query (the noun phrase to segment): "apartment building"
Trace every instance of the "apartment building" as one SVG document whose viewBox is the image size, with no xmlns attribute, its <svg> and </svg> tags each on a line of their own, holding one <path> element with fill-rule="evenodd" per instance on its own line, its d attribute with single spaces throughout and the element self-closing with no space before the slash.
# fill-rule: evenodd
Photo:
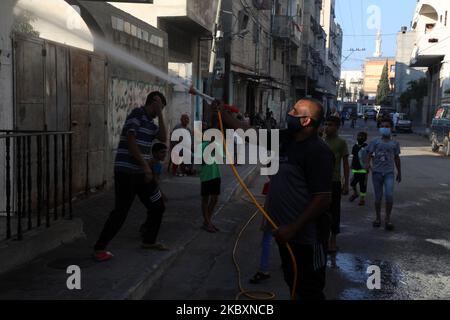
<svg viewBox="0 0 450 320">
<path fill-rule="evenodd" d="M 430 123 L 433 112 L 442 103 L 446 103 L 450 102 L 450 8 L 450 2 L 446 1 L 432 0 L 418 0 L 412 23 L 412 29 L 415 35 L 415 43 L 411 53 L 410 67 L 422 67 L 427 68 L 428 88 L 428 96 L 423 107 L 423 112 L 426 119 L 426 123 Z"/>
</svg>

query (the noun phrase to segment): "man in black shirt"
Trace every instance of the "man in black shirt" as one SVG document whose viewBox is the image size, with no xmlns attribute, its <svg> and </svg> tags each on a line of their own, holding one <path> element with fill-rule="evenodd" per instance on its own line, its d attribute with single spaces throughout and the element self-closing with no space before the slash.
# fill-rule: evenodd
<svg viewBox="0 0 450 320">
<path fill-rule="evenodd" d="M 280 165 L 278 173 L 271 178 L 269 193 L 266 200 L 268 212 L 279 227 L 274 233 L 278 244 L 284 272 L 285 280 L 292 290 L 294 276 L 291 258 L 287 249 L 286 242 L 290 245 L 294 253 L 297 264 L 298 272 L 296 287 L 297 298 L 302 300 L 317 299 L 324 299 L 323 290 L 325 286 L 326 249 L 329 233 L 329 219 L 327 212 L 331 203 L 332 182 L 334 161 L 334 155 L 327 145 L 318 136 L 318 129 L 324 116 L 324 110 L 320 103 L 311 99 L 305 99 L 299 101 L 289 113 L 287 118 L 288 130 L 280 132 Z"/>
</svg>

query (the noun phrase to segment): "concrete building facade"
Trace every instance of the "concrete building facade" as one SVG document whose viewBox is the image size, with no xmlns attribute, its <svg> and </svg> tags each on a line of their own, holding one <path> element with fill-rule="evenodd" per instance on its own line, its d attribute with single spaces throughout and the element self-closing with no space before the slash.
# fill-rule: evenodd
<svg viewBox="0 0 450 320">
<path fill-rule="evenodd" d="M 133 16 L 153 26 L 166 32 L 168 36 L 168 58 L 171 74 L 183 80 L 189 85 L 193 85 L 202 91 L 208 76 L 208 71 L 211 41 L 214 30 L 214 22 L 217 11 L 218 0 L 205 1 L 199 0 L 154 0 L 153 3 L 111 3 L 116 7 Z M 184 87 L 175 86 L 173 91 L 171 107 L 169 111 L 168 124 L 170 131 L 179 121 L 180 115 L 184 113 L 189 115 L 192 120 L 202 120 L 203 116 L 202 100 L 189 95 Z"/>
<path fill-rule="evenodd" d="M 303 97 L 313 97 L 323 101 L 323 97 L 325 82 L 325 75 L 326 59 L 325 61 L 327 36 L 325 31 L 320 24 L 321 20 L 322 1 L 310 0 L 304 0 L 302 3 L 301 19 L 302 33 L 302 45 L 299 51 L 299 59 L 300 63 L 291 68 L 293 89 L 297 100 Z"/>
<path fill-rule="evenodd" d="M 394 90 L 395 82 L 395 58 L 391 57 L 383 57 L 379 58 L 369 58 L 365 60 L 363 75 L 364 79 L 363 90 L 365 95 L 370 99 L 376 98 L 377 90 L 384 66 L 388 62 L 388 76 L 391 90 Z"/>
<path fill-rule="evenodd" d="M 449 1 L 429 0 L 418 0 L 412 24 L 412 29 L 415 34 L 415 44 L 411 54 L 410 67 L 423 67 L 428 69 L 427 76 L 429 85 L 428 88 L 428 96 L 423 107 L 423 114 L 427 124 L 430 123 L 433 112 L 442 103 L 450 103 L 450 5 Z"/>
<path fill-rule="evenodd" d="M 290 93 L 290 64 L 296 62 L 297 52 L 301 39 L 298 12 L 301 3 L 297 0 L 280 0 L 261 5 L 256 2 L 224 0 L 222 5 L 221 22 L 221 30 L 224 36 L 219 45 L 219 60 L 225 65 L 215 84 L 221 91 L 215 95 L 223 96 L 225 101 L 238 107 L 242 113 L 248 113 L 252 120 L 257 114 L 264 119 L 267 110 L 271 111 L 278 124 L 282 126 L 285 119 L 285 114 L 293 102 Z"/>
<path fill-rule="evenodd" d="M 400 96 L 409 89 L 409 83 L 420 79 L 426 77 L 427 68 L 415 68 L 410 66 L 411 53 L 414 47 L 416 36 L 415 32 L 407 29 L 407 27 L 403 27 L 401 31 L 397 35 L 396 61 L 394 103 L 394 107 L 400 112 L 406 112 L 416 114 L 416 102 L 411 102 L 413 105 L 402 111 L 402 107 L 399 101 Z M 413 119 L 417 121 L 421 119 Z"/>
<path fill-rule="evenodd" d="M 333 106 L 337 98 L 337 84 L 340 78 L 341 68 L 341 63 L 343 39 L 343 33 L 340 25 L 336 23 L 335 4 L 335 0 L 325 0 L 322 2 L 321 19 L 321 25 L 327 36 L 326 41 L 325 62 L 326 60 L 324 88 L 324 100 L 325 98 L 328 106 Z"/>
<path fill-rule="evenodd" d="M 107 3 L 70 0 L 73 7 L 63 0 L 50 0 L 37 7 L 30 25 L 36 30 L 38 35 L 18 33 L 13 35 L 14 49 L 11 53 L 16 59 L 11 63 L 10 84 L 15 90 L 9 107 L 5 105 L 1 112 L 9 111 L 10 123 L 2 123 L 2 128 L 13 128 L 17 130 L 56 131 L 73 131 L 73 189 L 74 193 L 81 193 L 112 186 L 115 151 L 126 115 L 134 108 L 144 104 L 146 96 L 150 91 L 157 90 L 161 91 L 170 97 L 171 89 L 164 81 L 139 68 L 129 66 L 127 59 L 132 56 L 142 60 L 164 73 L 168 72 L 168 39 L 166 33 L 134 17 Z M 36 2 L 29 1 L 24 3 L 33 6 Z M 2 88 L 2 96 L 9 91 Z M 0 118 L 6 122 L 6 114 Z M 95 33 L 99 38 L 90 37 Z M 8 69 L 2 67 L 2 73 Z M 80 21 L 73 21 L 76 16 Z"/>
<path fill-rule="evenodd" d="M 347 70 L 341 72 L 341 81 L 343 89 L 339 99 L 343 102 L 358 102 L 359 98 L 360 100 L 364 94 L 363 89 L 363 74 L 361 70 Z"/>
</svg>

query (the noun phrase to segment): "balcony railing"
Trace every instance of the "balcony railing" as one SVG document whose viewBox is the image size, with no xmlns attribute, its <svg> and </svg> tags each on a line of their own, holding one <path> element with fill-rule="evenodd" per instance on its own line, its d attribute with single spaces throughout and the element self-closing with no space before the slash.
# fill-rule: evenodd
<svg viewBox="0 0 450 320">
<path fill-rule="evenodd" d="M 22 241 L 24 233 L 45 224 L 48 229 L 53 221 L 63 218 L 72 219 L 72 132 L 24 131 L 0 130 L 0 237 L 6 239 L 15 238 Z"/>
<path fill-rule="evenodd" d="M 273 32 L 272 30 L 274 36 L 279 38 L 289 40 L 295 45 L 299 47 L 301 43 L 301 32 L 300 28 L 296 23 L 293 17 L 289 16 L 274 16 L 273 25 Z"/>
</svg>

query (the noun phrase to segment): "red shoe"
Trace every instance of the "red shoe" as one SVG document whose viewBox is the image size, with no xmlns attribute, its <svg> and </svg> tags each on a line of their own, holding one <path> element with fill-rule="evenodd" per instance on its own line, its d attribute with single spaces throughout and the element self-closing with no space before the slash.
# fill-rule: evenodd
<svg viewBox="0 0 450 320">
<path fill-rule="evenodd" d="M 94 259 L 98 262 L 104 262 L 109 260 L 113 258 L 114 257 L 112 253 L 108 251 L 99 251 L 94 253 Z"/>
</svg>

